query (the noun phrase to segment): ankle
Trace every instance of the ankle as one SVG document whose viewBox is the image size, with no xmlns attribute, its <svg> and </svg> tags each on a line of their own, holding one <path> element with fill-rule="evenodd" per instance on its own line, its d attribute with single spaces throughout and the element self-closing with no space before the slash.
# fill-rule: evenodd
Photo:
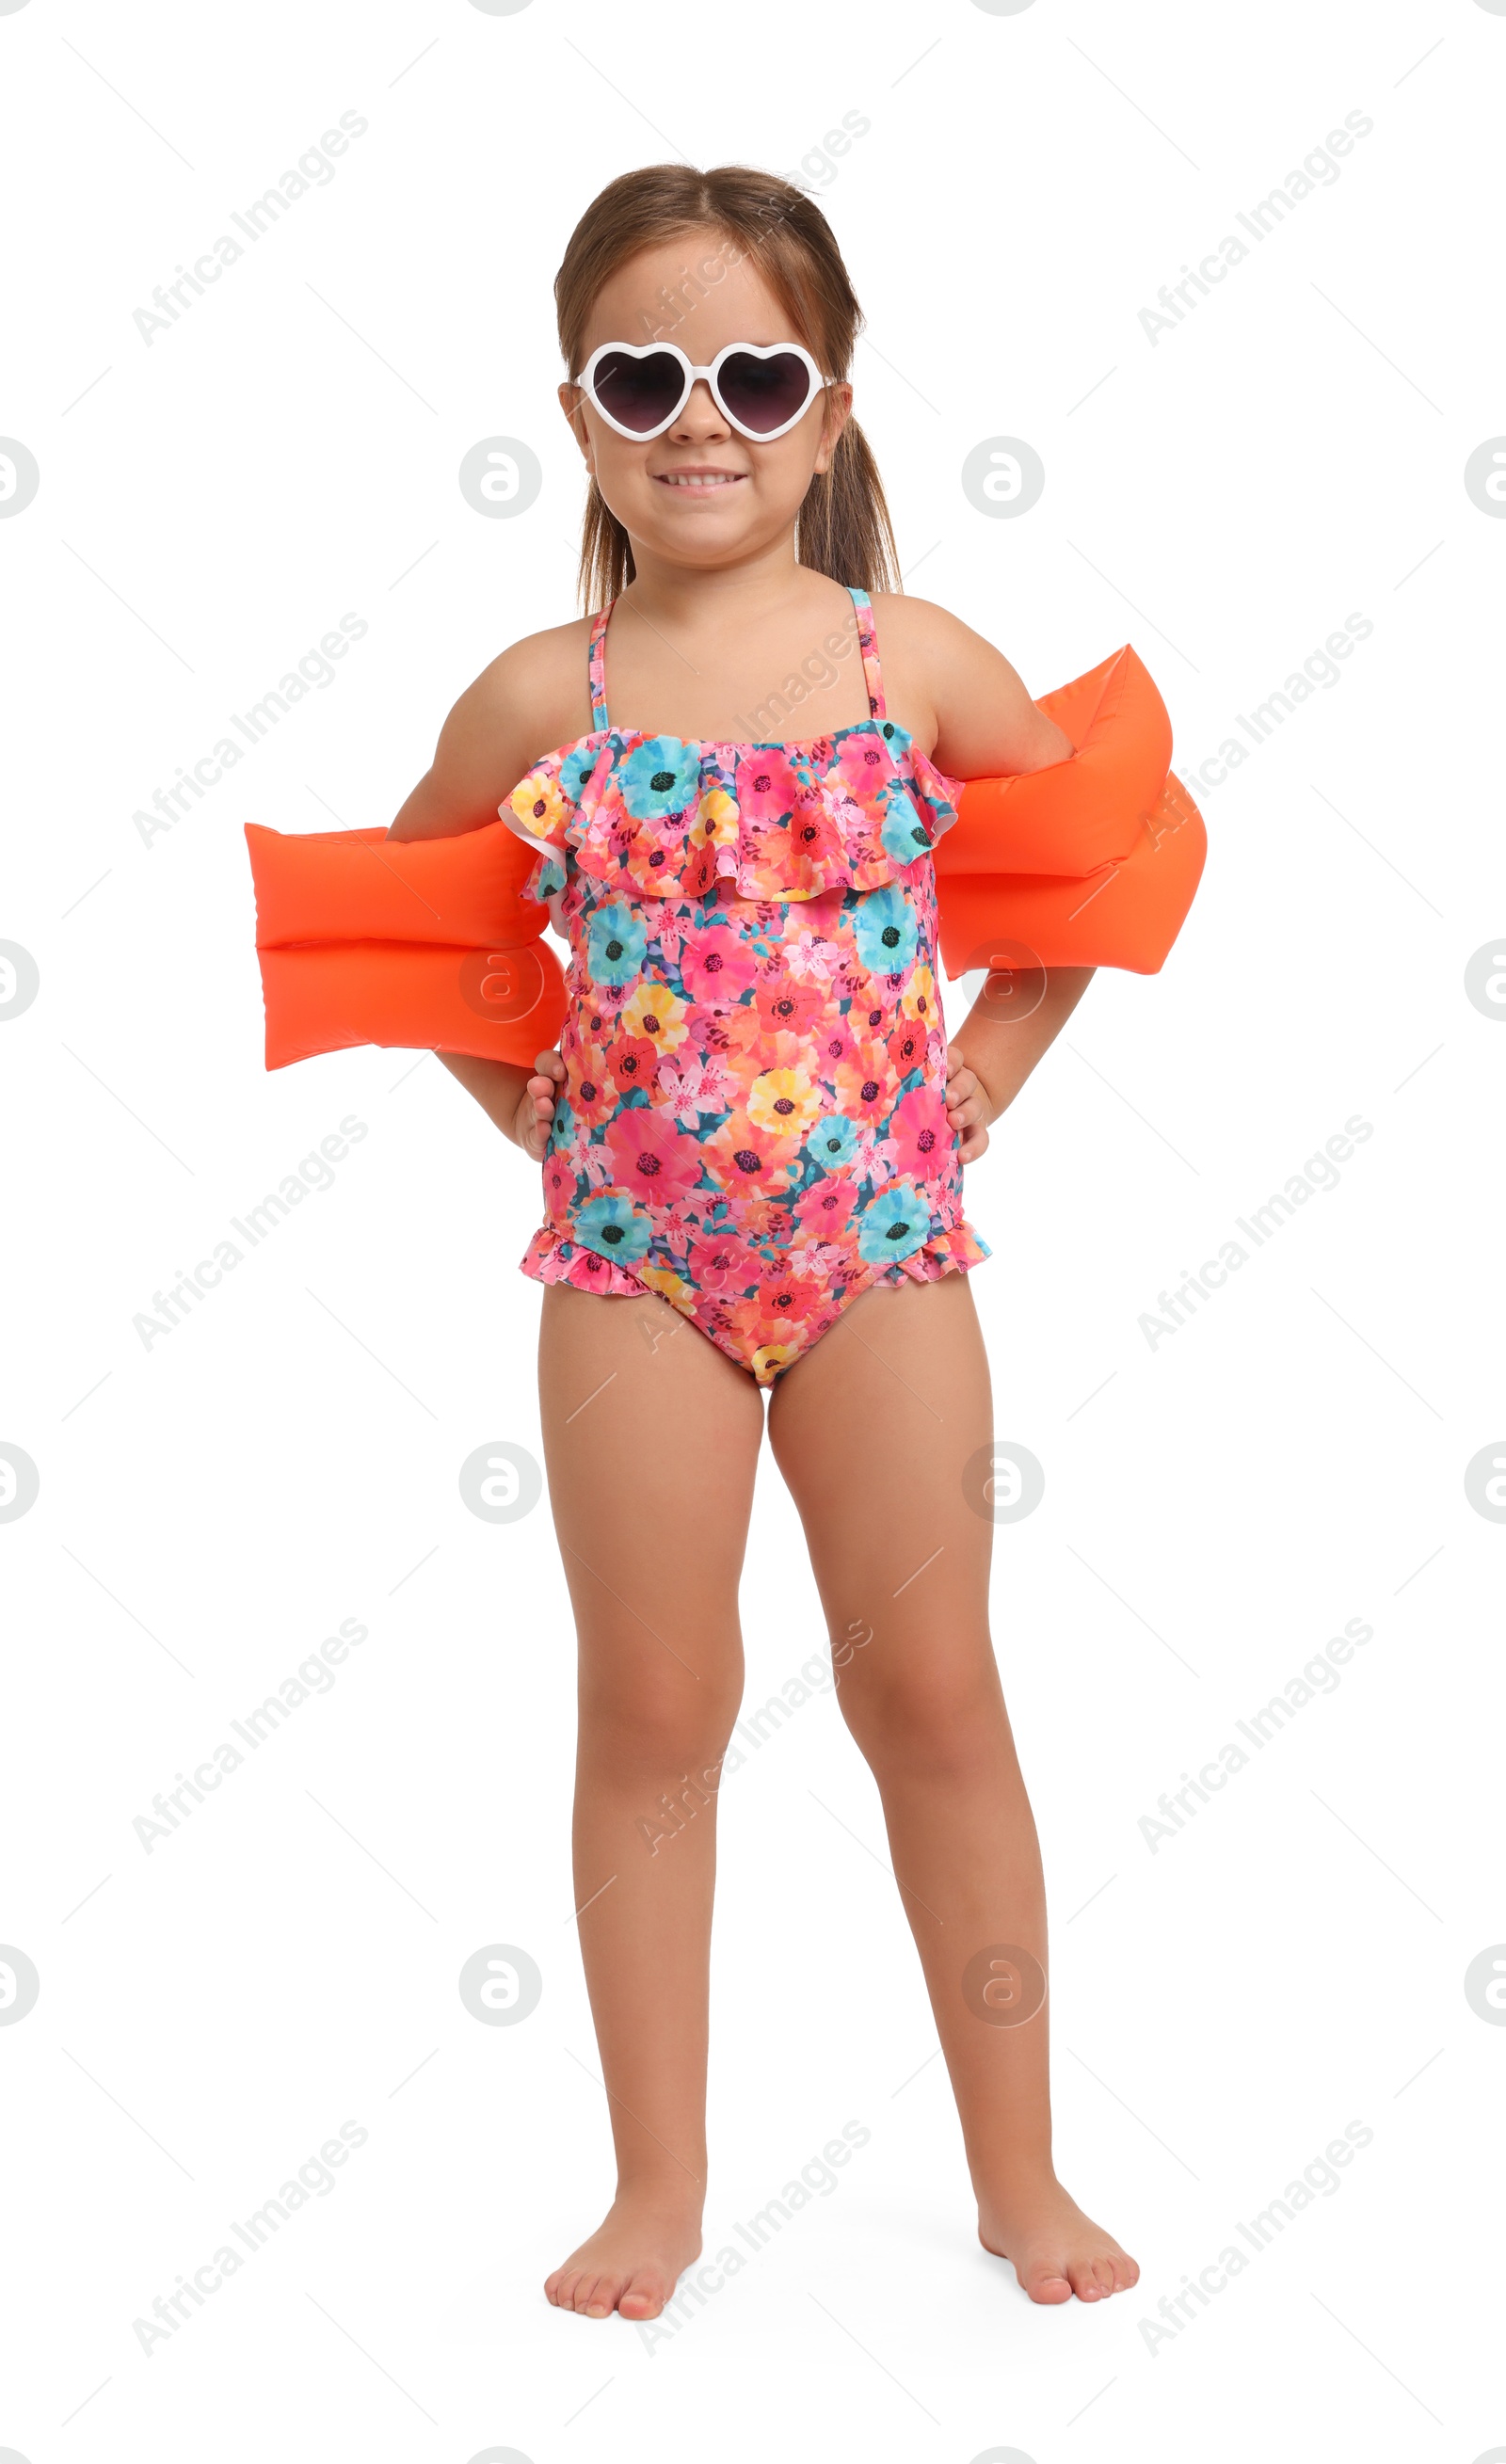
<svg viewBox="0 0 1506 2464">
<path fill-rule="evenodd" d="M 698 2223 L 704 2206 L 704 2180 L 694 2180 L 688 2173 L 658 2172 L 619 2175 L 613 2205 L 647 2210 Z"/>
<path fill-rule="evenodd" d="M 1021 2145 L 995 2146 L 974 2159 L 969 2167 L 975 2192 L 981 2200 L 987 2199 L 994 2202 L 1017 2196 L 1026 2197 L 1052 2191 L 1060 2188 L 1050 2149 Z"/>
</svg>

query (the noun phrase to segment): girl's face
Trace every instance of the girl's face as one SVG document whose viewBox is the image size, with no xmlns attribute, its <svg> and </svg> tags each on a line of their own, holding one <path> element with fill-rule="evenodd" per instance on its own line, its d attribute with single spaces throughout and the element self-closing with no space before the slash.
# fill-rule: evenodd
<svg viewBox="0 0 1506 2464">
<path fill-rule="evenodd" d="M 680 415 L 663 434 L 643 443 L 623 436 L 600 418 L 577 383 L 563 383 L 559 397 L 608 507 L 630 534 L 640 572 L 647 555 L 670 565 L 713 569 L 754 554 L 790 533 L 813 474 L 829 469 L 832 450 L 851 408 L 852 386 L 844 382 L 824 388 L 790 431 L 766 444 L 746 439 L 722 417 L 704 379 L 698 379 Z M 585 336 L 582 366 L 602 343 L 673 341 L 698 366 L 709 365 L 727 343 L 808 343 L 731 235 L 706 228 L 645 251 L 620 267 L 597 297 Z M 819 350 L 810 352 L 827 374 Z"/>
</svg>

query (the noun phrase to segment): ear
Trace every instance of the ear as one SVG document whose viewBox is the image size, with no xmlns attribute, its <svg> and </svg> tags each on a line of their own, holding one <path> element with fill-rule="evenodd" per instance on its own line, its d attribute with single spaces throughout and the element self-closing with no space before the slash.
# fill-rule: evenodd
<svg viewBox="0 0 1506 2464">
<path fill-rule="evenodd" d="M 837 441 L 851 415 L 853 400 L 853 386 L 845 381 L 832 384 L 826 390 L 826 414 L 821 442 L 813 467 L 813 475 L 827 472 L 830 468 Z"/>
<path fill-rule="evenodd" d="M 558 400 L 589 471 L 594 477 L 591 447 L 585 415 L 586 396 L 578 382 L 566 380 L 558 386 Z"/>
</svg>

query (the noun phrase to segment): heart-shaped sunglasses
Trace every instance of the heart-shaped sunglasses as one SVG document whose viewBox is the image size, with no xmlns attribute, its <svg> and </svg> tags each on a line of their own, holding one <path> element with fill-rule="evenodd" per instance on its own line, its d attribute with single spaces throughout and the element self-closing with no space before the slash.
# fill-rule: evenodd
<svg viewBox="0 0 1506 2464">
<path fill-rule="evenodd" d="M 698 379 L 704 379 L 720 411 L 731 427 L 751 441 L 769 442 L 791 430 L 828 382 L 809 354 L 799 345 L 727 344 L 708 366 L 696 366 L 678 346 L 663 343 L 641 346 L 610 341 L 595 349 L 577 381 L 601 417 L 618 433 L 637 441 L 649 441 L 664 433 L 681 414 Z"/>
</svg>

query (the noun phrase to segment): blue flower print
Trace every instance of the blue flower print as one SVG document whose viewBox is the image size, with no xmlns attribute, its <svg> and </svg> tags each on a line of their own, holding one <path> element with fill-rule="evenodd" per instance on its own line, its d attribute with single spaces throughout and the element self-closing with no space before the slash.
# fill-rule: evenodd
<svg viewBox="0 0 1506 2464">
<path fill-rule="evenodd" d="M 917 957 L 918 930 L 914 909 L 900 889 L 892 884 L 861 896 L 853 913 L 853 927 L 860 961 L 875 976 L 898 976 L 908 972 Z"/>
<path fill-rule="evenodd" d="M 565 870 L 559 860 L 547 850 L 539 860 L 531 880 L 527 886 L 526 893 L 542 903 L 564 891 L 566 879 Z"/>
<path fill-rule="evenodd" d="M 887 1186 L 858 1217 L 858 1252 L 864 1263 L 885 1265 L 902 1261 L 923 1245 L 930 1234 L 930 1203 L 912 1179 L 901 1179 Z"/>
<path fill-rule="evenodd" d="M 700 786 L 700 763 L 698 750 L 672 737 L 662 736 L 647 740 L 633 751 L 620 770 L 619 781 L 626 809 L 636 819 L 658 820 L 671 813 L 694 813 L 698 802 Z"/>
<path fill-rule="evenodd" d="M 560 774 L 560 790 L 572 803 L 578 804 L 601 754 L 601 743 L 596 737 L 588 737 L 571 750 L 562 764 Z"/>
<path fill-rule="evenodd" d="M 641 973 L 647 946 L 645 926 L 629 904 L 619 899 L 592 912 L 589 923 L 587 957 L 587 970 L 593 981 L 618 986 L 631 981 Z"/>
<path fill-rule="evenodd" d="M 896 864 L 908 865 L 931 848 L 931 841 L 919 808 L 907 788 L 897 781 L 890 788 L 880 839 L 885 852 Z"/>
<path fill-rule="evenodd" d="M 834 1113 L 820 1118 L 812 1127 L 807 1137 L 805 1151 L 818 1165 L 828 1170 L 837 1170 L 851 1162 L 857 1149 L 856 1126 L 845 1115 Z"/>
<path fill-rule="evenodd" d="M 636 1209 L 631 1197 L 622 1191 L 609 1189 L 590 1199 L 575 1213 L 572 1228 L 574 1238 L 599 1255 L 627 1266 L 646 1256 L 653 1231 L 648 1217 Z"/>
</svg>

